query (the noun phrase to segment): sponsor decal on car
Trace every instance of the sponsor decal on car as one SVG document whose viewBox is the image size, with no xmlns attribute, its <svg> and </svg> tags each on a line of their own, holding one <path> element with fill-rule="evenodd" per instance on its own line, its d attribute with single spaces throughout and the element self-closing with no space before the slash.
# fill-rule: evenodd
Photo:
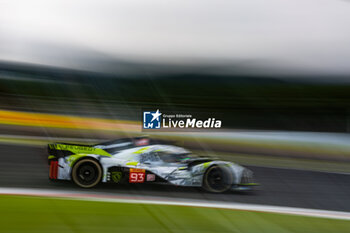
<svg viewBox="0 0 350 233">
<path fill-rule="evenodd" d="M 122 172 L 118 171 L 114 172 L 112 172 L 111 175 L 112 180 L 116 183 L 119 183 L 120 179 L 121 181 L 122 176 Z"/>
<path fill-rule="evenodd" d="M 147 174 L 146 180 L 149 181 L 155 181 L 155 175 L 153 174 Z"/>
<path fill-rule="evenodd" d="M 139 169 L 131 168 L 130 170 L 129 179 L 129 183 L 144 183 L 145 179 L 145 170 L 143 169 Z"/>
</svg>

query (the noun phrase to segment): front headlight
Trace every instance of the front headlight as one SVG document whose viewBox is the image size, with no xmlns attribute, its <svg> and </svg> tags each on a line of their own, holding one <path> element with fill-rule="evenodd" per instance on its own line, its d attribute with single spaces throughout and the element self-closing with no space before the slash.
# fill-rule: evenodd
<svg viewBox="0 0 350 233">
<path fill-rule="evenodd" d="M 245 169 L 242 174 L 241 181 L 240 183 L 243 184 L 255 184 L 255 181 L 253 176 L 253 172 L 247 169 Z"/>
</svg>

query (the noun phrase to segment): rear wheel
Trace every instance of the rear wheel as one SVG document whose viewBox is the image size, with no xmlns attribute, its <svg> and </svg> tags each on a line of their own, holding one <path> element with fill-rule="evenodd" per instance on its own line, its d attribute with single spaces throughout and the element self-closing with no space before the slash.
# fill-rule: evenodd
<svg viewBox="0 0 350 233">
<path fill-rule="evenodd" d="M 221 193 L 227 191 L 231 188 L 232 184 L 232 177 L 231 173 L 228 169 L 228 168 L 215 165 L 209 168 L 208 168 L 203 178 L 203 188 L 208 191 L 210 192 Z"/>
<path fill-rule="evenodd" d="M 95 186 L 101 181 L 102 177 L 102 169 L 99 163 L 96 161 L 92 159 L 84 159 L 75 163 L 72 170 L 72 179 L 74 183 L 81 187 L 86 188 L 90 188 Z"/>
</svg>

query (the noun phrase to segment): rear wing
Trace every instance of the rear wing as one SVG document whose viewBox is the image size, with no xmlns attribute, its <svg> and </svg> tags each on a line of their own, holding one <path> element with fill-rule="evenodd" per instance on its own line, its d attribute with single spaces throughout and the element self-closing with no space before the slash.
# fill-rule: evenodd
<svg viewBox="0 0 350 233">
<path fill-rule="evenodd" d="M 111 157 L 110 153 L 109 153 L 104 150 L 100 148 L 95 148 L 94 146 L 88 145 L 71 144 L 65 143 L 57 143 L 53 144 L 48 144 L 48 152 L 49 156 L 48 157 L 49 163 L 50 165 L 50 161 L 57 161 L 59 158 L 64 157 L 70 156 L 76 154 L 94 154 L 102 156 L 106 156 Z"/>
</svg>

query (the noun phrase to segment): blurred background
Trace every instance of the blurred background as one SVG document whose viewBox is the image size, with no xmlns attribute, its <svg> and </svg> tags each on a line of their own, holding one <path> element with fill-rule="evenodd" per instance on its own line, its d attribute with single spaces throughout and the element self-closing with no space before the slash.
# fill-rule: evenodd
<svg viewBox="0 0 350 233">
<path fill-rule="evenodd" d="M 142 135 L 141 115 L 144 109 L 159 109 L 163 112 L 187 113 L 203 118 L 214 117 L 223 121 L 221 130 L 189 132 L 147 132 L 151 137 L 172 139 L 199 153 L 214 155 L 223 159 L 238 162 L 252 169 L 262 185 L 262 191 L 253 195 L 231 194 L 218 195 L 204 194 L 196 190 L 163 188 L 127 187 L 119 188 L 103 187 L 94 191 L 112 194 L 140 194 L 145 196 L 180 197 L 206 201 L 219 199 L 223 201 L 286 206 L 344 211 L 350 211 L 349 189 L 350 157 L 350 3 L 345 0 L 268 0 L 166 1 L 110 0 L 40 1 L 0 1 L 0 187 L 48 188 L 55 190 L 74 190 L 74 186 L 51 184 L 47 181 L 46 153 L 44 147 L 48 142 L 59 141 L 88 143 L 115 138 Z M 300 231 L 284 225 L 277 230 L 274 218 L 261 227 L 270 232 L 283 230 Z M 222 231 L 241 230 L 248 233 L 256 230 L 237 226 Z M 44 227 L 39 224 L 29 230 L 47 230 L 48 220 Z M 339 233 L 346 229 L 334 223 L 328 223 L 331 228 L 338 227 Z M 318 229 L 315 224 L 308 228 L 317 232 L 328 228 Z M 191 225 L 184 229 L 195 230 L 197 226 Z M 78 228 L 83 223 L 71 221 Z M 250 216 L 241 221 L 250 221 Z M 161 231 L 167 228 L 161 224 Z M 218 226 L 213 222 L 213 230 Z M 180 230 L 173 226 L 172 231 Z M 155 230 L 149 225 L 148 230 Z"/>
<path fill-rule="evenodd" d="M 113 1 L 37 1 L 1 1 L 0 36 L 1 107 L 8 109 L 106 117 L 139 121 L 139 108 L 183 109 L 195 112 L 214 112 L 220 114 L 226 128 L 344 132 L 349 132 L 349 88 L 350 58 L 349 5 L 348 1 L 311 0 L 301 3 L 273 0 L 268 3 L 256 0 L 248 2 L 242 1 L 190 1 L 163 2 Z"/>
</svg>

